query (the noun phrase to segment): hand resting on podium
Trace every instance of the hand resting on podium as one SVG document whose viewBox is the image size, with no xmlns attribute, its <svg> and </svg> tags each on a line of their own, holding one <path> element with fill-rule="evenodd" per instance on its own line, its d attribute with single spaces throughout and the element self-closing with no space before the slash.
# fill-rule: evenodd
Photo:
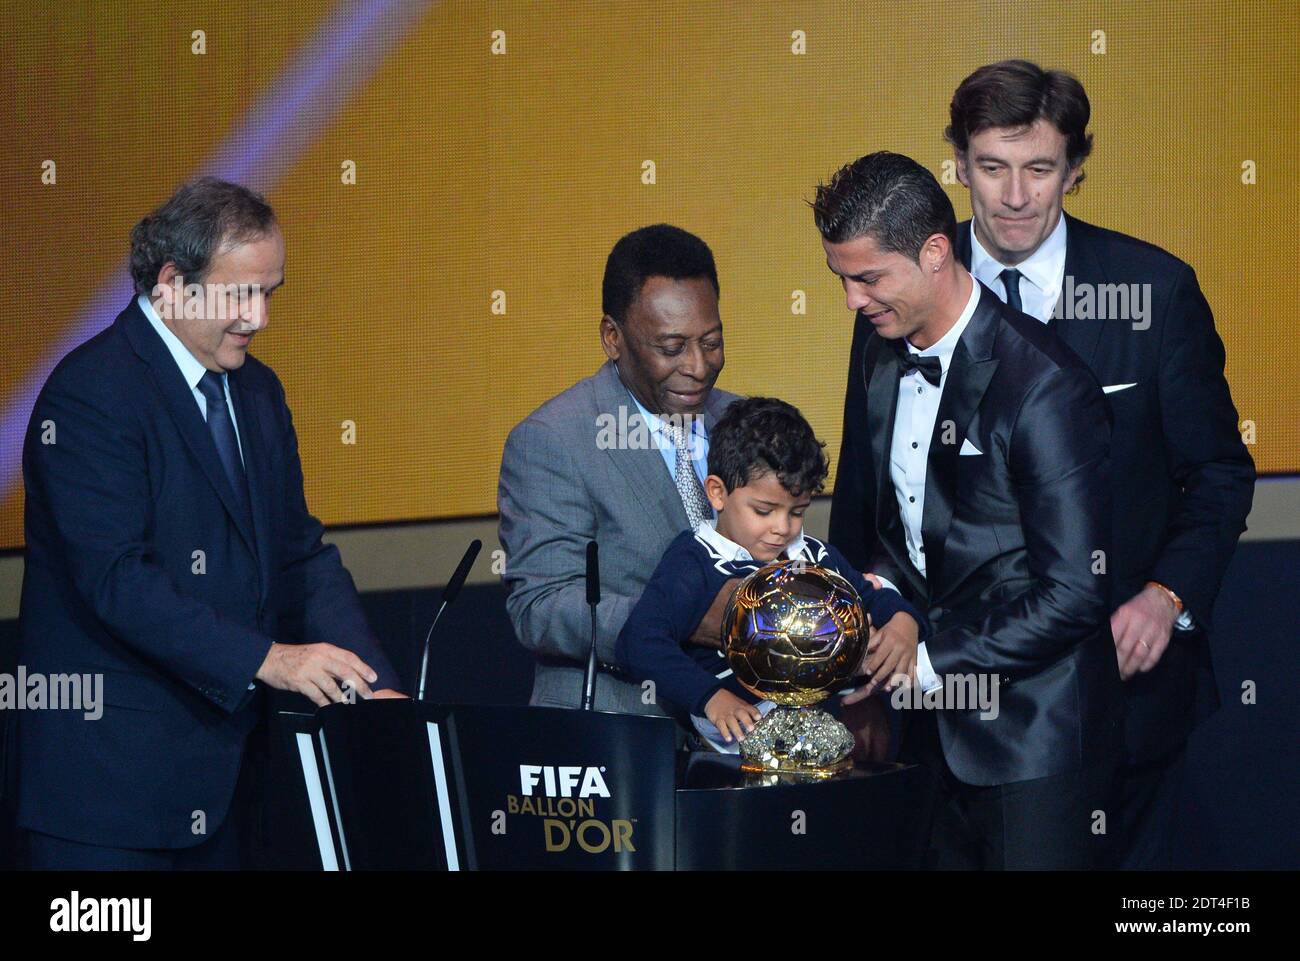
<svg viewBox="0 0 1300 961">
<path fill-rule="evenodd" d="M 328 643 L 288 644 L 276 642 L 272 645 L 255 678 L 272 687 L 302 694 L 318 706 L 352 700 L 342 686 L 347 683 L 363 698 L 405 698 L 404 694 L 391 689 L 371 690 L 368 683 L 377 679 L 377 675 L 364 661 L 351 651 Z"/>
</svg>

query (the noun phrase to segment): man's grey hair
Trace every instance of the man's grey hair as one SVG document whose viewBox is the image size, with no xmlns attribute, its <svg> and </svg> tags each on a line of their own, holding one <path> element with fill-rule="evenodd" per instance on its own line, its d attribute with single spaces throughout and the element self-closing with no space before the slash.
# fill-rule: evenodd
<svg viewBox="0 0 1300 961">
<path fill-rule="evenodd" d="M 261 238 L 277 224 L 274 211 L 261 195 L 241 185 L 213 177 L 204 177 L 181 186 L 170 198 L 140 221 L 131 232 L 130 268 L 136 293 L 150 295 L 157 284 L 160 271 L 169 262 L 174 263 L 186 284 L 202 282 L 214 256 L 223 249 Z"/>
</svg>

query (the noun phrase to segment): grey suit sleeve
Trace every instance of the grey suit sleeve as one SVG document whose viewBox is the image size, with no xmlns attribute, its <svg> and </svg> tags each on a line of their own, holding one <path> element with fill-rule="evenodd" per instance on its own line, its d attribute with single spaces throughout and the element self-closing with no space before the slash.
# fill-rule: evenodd
<svg viewBox="0 0 1300 961">
<path fill-rule="evenodd" d="M 598 534 L 595 508 L 567 440 L 544 423 L 532 417 L 517 426 L 506 441 L 498 487 L 499 535 L 505 554 L 503 580 L 508 589 L 507 609 L 520 643 L 534 652 L 585 662 L 589 650 L 591 626 L 585 586 L 586 544 Z M 617 637 L 637 598 L 620 593 L 620 585 L 603 580 L 598 615 L 598 658 L 613 664 Z"/>
</svg>

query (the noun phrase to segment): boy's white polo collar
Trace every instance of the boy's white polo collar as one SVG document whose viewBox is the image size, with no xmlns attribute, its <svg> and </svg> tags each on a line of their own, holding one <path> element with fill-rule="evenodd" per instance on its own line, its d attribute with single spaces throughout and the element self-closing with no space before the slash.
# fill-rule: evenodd
<svg viewBox="0 0 1300 961">
<path fill-rule="evenodd" d="M 708 519 L 700 522 L 695 529 L 694 533 L 708 544 L 727 562 L 757 562 L 747 549 L 739 545 L 717 532 L 715 519 Z M 792 559 L 803 553 L 805 546 L 802 529 L 800 534 L 787 545 L 784 551 L 786 558 Z"/>
</svg>

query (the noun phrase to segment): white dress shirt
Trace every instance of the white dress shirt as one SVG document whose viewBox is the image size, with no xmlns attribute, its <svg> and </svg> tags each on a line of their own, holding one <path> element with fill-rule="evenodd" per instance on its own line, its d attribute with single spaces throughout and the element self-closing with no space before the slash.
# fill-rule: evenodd
<svg viewBox="0 0 1300 961">
<path fill-rule="evenodd" d="M 975 312 L 980 296 L 980 285 L 972 281 L 972 289 L 966 305 L 949 331 L 932 346 L 920 351 L 905 341 L 909 354 L 939 358 L 942 372 L 939 386 L 932 386 L 916 369 L 900 378 L 890 454 L 890 477 L 894 487 L 905 535 L 907 550 L 912 563 L 924 577 L 926 570 L 922 526 L 929 449 L 940 402 L 955 348 Z M 924 641 L 918 645 L 917 677 L 922 691 L 929 691 L 942 683 L 933 670 Z M 893 584 L 882 578 L 882 583 L 896 590 Z"/>
<path fill-rule="evenodd" d="M 942 372 L 939 386 L 932 386 L 916 369 L 900 378 L 890 457 L 890 471 L 906 536 L 906 545 L 911 561 L 923 576 L 927 572 L 921 533 L 929 449 L 939 405 L 954 351 L 974 312 L 980 296 L 980 285 L 972 283 L 971 294 L 959 317 L 947 333 L 933 345 L 921 351 L 906 342 L 907 351 L 912 355 L 939 358 Z"/>
<path fill-rule="evenodd" d="M 166 325 L 158 314 L 147 296 L 139 294 L 137 301 L 145 315 L 166 345 L 177 364 L 187 385 L 191 390 L 205 422 L 207 418 L 207 400 L 198 385 L 207 369 Z M 228 375 L 223 372 L 221 376 L 231 420 L 242 460 L 242 442 L 230 392 Z"/>
<path fill-rule="evenodd" d="M 1045 323 L 1050 319 L 1060 298 L 1064 279 L 1067 242 L 1065 216 L 1060 214 L 1055 228 L 1033 253 L 1014 268 L 1021 272 L 1020 290 L 1023 312 Z M 971 235 L 971 274 L 1006 302 L 1007 293 L 1000 275 L 1008 267 L 991 256 L 976 237 L 975 222 L 972 218 L 970 227 Z"/>
</svg>

